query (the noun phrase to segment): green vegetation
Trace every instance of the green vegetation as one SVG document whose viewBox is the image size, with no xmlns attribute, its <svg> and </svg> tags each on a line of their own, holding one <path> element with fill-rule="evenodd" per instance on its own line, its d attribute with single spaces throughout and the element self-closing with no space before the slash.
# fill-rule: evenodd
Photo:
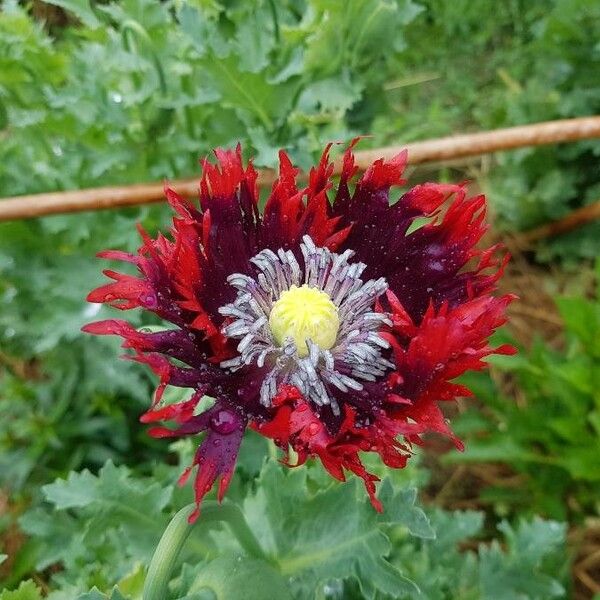
<svg viewBox="0 0 600 600">
<path fill-rule="evenodd" d="M 429 516 L 415 504 L 416 489 L 385 482 L 380 493 L 390 508 L 382 516 L 375 513 L 355 481 L 343 486 L 324 479 L 318 468 L 287 471 L 273 461 L 268 461 L 251 484 L 240 487 L 231 499 L 240 507 L 262 550 L 262 556 L 251 556 L 222 525 L 227 524 L 226 501 L 222 523 L 200 519 L 194 527 L 177 563 L 174 598 L 209 597 L 208 589 L 220 598 L 266 598 L 264 588 L 281 590 L 276 598 L 420 598 L 419 588 L 429 597 L 450 598 L 459 592 L 463 598 L 512 598 L 521 593 L 528 598 L 552 598 L 564 595 L 559 569 L 564 562 L 564 524 L 536 519 L 513 527 L 504 521 L 498 526 L 507 545 L 503 550 L 498 543 L 464 554 L 459 551 L 459 543 L 478 538 L 484 517 L 479 512 L 448 512 L 436 509 Z M 108 591 L 116 584 L 124 598 L 138 598 L 144 582 L 143 571 L 168 521 L 168 516 L 185 504 L 184 495 L 173 487 L 178 468 L 163 469 L 149 478 L 132 477 L 130 470 L 107 463 L 95 477 L 87 470 L 41 488 L 46 503 L 22 517 L 21 526 L 34 539 L 37 570 L 59 563 L 63 567 L 50 582 L 62 590 L 50 598 L 90 598 L 79 594 L 93 585 Z M 255 587 L 242 583 L 249 577 L 255 578 Z M 193 596 L 201 591 L 208 595 Z"/>
<path fill-rule="evenodd" d="M 469 378 L 468 384 L 489 409 L 487 413 L 471 409 L 463 414 L 456 428 L 470 437 L 469 452 L 452 458 L 466 462 L 489 461 L 507 463 L 516 471 L 526 476 L 519 489 L 487 489 L 483 497 L 515 510 L 563 519 L 569 517 L 578 518 L 594 512 L 600 497 L 600 356 L 600 260 L 597 264 L 596 292 L 593 298 L 559 296 L 556 301 L 565 325 L 566 344 L 563 351 L 555 351 L 538 338 L 529 351 L 523 349 L 517 358 L 506 361 L 496 361 L 496 369 L 510 374 L 521 396 L 520 403 L 500 393 L 488 375 L 477 374 Z"/>
</svg>

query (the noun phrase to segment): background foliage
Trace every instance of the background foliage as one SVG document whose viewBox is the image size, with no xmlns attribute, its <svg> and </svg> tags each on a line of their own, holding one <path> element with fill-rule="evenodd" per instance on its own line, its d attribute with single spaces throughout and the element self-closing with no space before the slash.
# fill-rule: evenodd
<svg viewBox="0 0 600 600">
<path fill-rule="evenodd" d="M 258 165 L 273 166 L 278 148 L 285 147 L 300 166 L 308 166 L 326 142 L 371 133 L 362 146 L 376 146 L 448 134 L 600 112 L 600 5 L 593 0 L 512 0 L 490 7 L 488 0 L 327 0 L 283 1 L 150 0 L 22 2 L 3 0 L 0 13 L 0 188 L 2 196 L 197 175 L 197 160 L 216 146 L 241 142 Z M 564 598 L 571 586 L 564 525 L 535 515 L 581 525 L 598 512 L 600 433 L 598 385 L 600 321 L 598 298 L 582 286 L 577 297 L 556 299 L 566 326 L 563 339 L 551 343 L 542 336 L 516 359 L 497 362 L 491 374 L 471 378 L 479 403 L 462 415 L 458 427 L 467 442 L 464 464 L 499 462 L 525 479 L 522 489 L 493 486 L 471 492 L 481 510 L 456 512 L 453 506 L 416 508 L 410 486 L 419 486 L 426 498 L 435 476 L 422 466 L 386 484 L 398 507 L 382 522 L 354 498 L 354 485 L 334 486 L 315 468 L 287 474 L 262 459 L 270 450 L 259 438 L 248 438 L 231 499 L 242 508 L 272 562 L 258 567 L 220 527 L 194 532 L 172 585 L 173 598 L 221 598 L 214 582 L 241 557 L 240 574 L 257 569 L 297 598 L 414 597 L 417 585 L 426 598 Z M 139 598 L 146 563 L 169 517 L 190 499 L 174 485 L 181 457 L 191 450 L 184 443 L 167 451 L 163 443 L 150 440 L 136 421 L 152 390 L 152 378 L 135 364 L 117 361 L 117 342 L 81 336 L 80 325 L 110 312 L 84 302 L 85 293 L 100 281 L 100 266 L 93 256 L 100 248 L 136 249 L 135 222 L 153 231 L 170 219 L 165 207 L 157 206 L 0 224 L 0 489 L 0 529 L 8 558 L 0 568 L 1 600 L 31 600 L 50 591 L 53 599 Z M 557 147 L 527 149 L 444 168 L 434 178 L 473 179 L 492 199 L 496 228 L 508 232 L 529 228 L 600 197 L 597 140 Z M 582 272 L 600 247 L 600 225 L 596 223 L 538 247 L 535 259 Z M 348 551 L 322 558 L 336 542 Z M 295 507 L 276 521 L 274 506 Z M 210 590 L 197 591 L 199 572 Z M 298 537 L 298 548 L 289 547 L 290 530 Z"/>
<path fill-rule="evenodd" d="M 561 519 L 578 518 L 594 511 L 600 497 L 600 463 L 598 456 L 600 439 L 600 260 L 596 264 L 595 294 L 592 298 L 559 296 L 555 299 L 565 327 L 566 345 L 561 351 L 554 350 L 537 338 L 529 351 L 523 349 L 518 357 L 509 361 L 495 361 L 498 371 L 511 375 L 522 396 L 518 404 L 499 392 L 488 374 L 468 376 L 468 384 L 486 405 L 488 411 L 469 409 L 462 415 L 455 428 L 472 437 L 469 451 L 461 456 L 452 456 L 455 461 L 490 461 L 507 463 L 525 476 L 520 489 L 487 489 L 484 495 L 487 499 L 526 513 L 541 513 Z"/>
</svg>

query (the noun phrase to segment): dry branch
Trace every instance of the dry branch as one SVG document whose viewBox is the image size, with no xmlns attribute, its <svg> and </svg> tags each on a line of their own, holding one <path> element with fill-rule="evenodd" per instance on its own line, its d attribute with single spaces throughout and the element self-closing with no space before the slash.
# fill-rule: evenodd
<svg viewBox="0 0 600 600">
<path fill-rule="evenodd" d="M 478 155 L 515 148 L 573 141 L 600 137 L 600 116 L 553 121 L 471 134 L 459 135 L 373 150 L 356 152 L 356 161 L 360 170 L 366 169 L 375 159 L 392 157 L 403 148 L 409 149 L 409 163 L 416 164 Z M 14 197 L 0 200 L 0 221 L 4 221 L 49 215 L 138 205 L 162 201 L 164 197 L 162 182 L 114 187 L 106 187 L 74 191 L 38 194 Z M 182 196 L 194 198 L 197 194 L 197 178 L 170 182 L 171 186 Z M 275 176 L 273 171 L 264 170 L 259 173 L 259 185 L 270 186 Z M 340 173 L 341 163 L 337 161 L 335 167 L 336 173 Z"/>
<path fill-rule="evenodd" d="M 600 199 L 598 201 L 575 210 L 559 220 L 553 221 L 525 232 L 518 236 L 520 241 L 527 245 L 549 237 L 553 237 L 573 230 L 596 219 L 600 219 Z"/>
</svg>

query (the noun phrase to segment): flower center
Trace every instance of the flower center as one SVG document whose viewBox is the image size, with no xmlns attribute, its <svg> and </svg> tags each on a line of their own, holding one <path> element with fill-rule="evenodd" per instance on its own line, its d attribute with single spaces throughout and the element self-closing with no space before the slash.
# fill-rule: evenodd
<svg viewBox="0 0 600 600">
<path fill-rule="evenodd" d="M 332 348 L 336 341 L 340 323 L 338 309 L 326 292 L 305 284 L 299 287 L 293 284 L 288 290 L 283 291 L 279 299 L 274 303 L 269 316 L 269 324 L 275 341 L 282 346 L 287 338 L 291 338 L 295 343 L 299 357 L 306 357 L 309 353 L 309 347 L 307 343 L 310 340 L 320 348 L 326 350 Z"/>
<path fill-rule="evenodd" d="M 264 371 L 260 392 L 260 403 L 266 407 L 270 407 L 282 384 L 295 386 L 305 398 L 316 406 L 329 406 L 334 415 L 341 416 L 341 410 L 337 396 L 363 390 L 365 382 L 375 382 L 394 366 L 386 356 L 390 346 L 380 329 L 393 325 L 386 314 L 377 310 L 376 301 L 388 288 L 384 278 L 362 281 L 361 276 L 367 266 L 363 263 L 350 261 L 354 253 L 349 249 L 338 255 L 324 247 L 317 247 L 309 236 L 304 236 L 300 248 L 303 260 L 302 267 L 291 250 L 263 250 L 250 260 L 256 269 L 255 277 L 242 273 L 232 273 L 227 280 L 237 291 L 235 300 L 219 308 L 220 314 L 228 318 L 222 330 L 226 337 L 238 340 L 236 357 L 220 362 L 222 368 L 234 371 L 253 365 Z"/>
</svg>

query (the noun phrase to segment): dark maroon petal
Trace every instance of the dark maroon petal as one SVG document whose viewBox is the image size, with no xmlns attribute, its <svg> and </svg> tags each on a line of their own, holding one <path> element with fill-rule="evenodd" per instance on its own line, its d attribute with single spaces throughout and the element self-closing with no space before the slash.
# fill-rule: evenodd
<svg viewBox="0 0 600 600">
<path fill-rule="evenodd" d="M 485 204 L 484 197 L 466 198 L 464 187 L 459 185 L 433 184 L 418 185 L 402 196 L 398 202 L 390 206 L 390 188 L 404 183 L 401 177 L 406 161 L 406 153 L 401 153 L 387 163 L 382 160 L 376 161 L 358 182 L 353 194 L 349 188 L 349 182 L 356 170 L 352 156 L 346 152 L 342 176 L 332 213 L 342 217 L 344 223 L 352 223 L 352 228 L 342 247 L 355 250 L 356 258 L 368 265 L 364 275 L 368 278 L 385 277 L 391 290 L 399 299 L 412 318 L 419 322 L 432 299 L 437 307 L 446 301 L 453 306 L 466 300 L 471 292 L 490 288 L 478 273 L 482 267 L 469 272 L 459 273 L 477 253 L 473 248 L 485 231 L 483 223 Z M 434 221 L 407 235 L 410 227 L 417 217 L 434 217 Z M 447 200 L 450 205 L 442 220 L 436 223 L 435 214 Z"/>
<path fill-rule="evenodd" d="M 171 330 L 156 332 L 146 332 L 134 328 L 126 321 L 112 319 L 88 324 L 82 328 L 85 332 L 97 335 L 118 335 L 124 339 L 123 348 L 133 348 L 138 354 L 151 353 L 157 353 L 165 355 L 171 359 L 176 359 L 192 367 L 194 372 L 194 376 L 199 383 L 213 386 L 224 380 L 225 374 L 217 367 L 208 362 L 208 356 L 203 350 L 203 345 L 196 335 L 184 330 Z M 174 371 L 175 374 L 182 375 L 182 371 Z M 150 363 L 152 359 L 144 361 Z M 138 355 L 137 360 L 141 360 Z"/>
<path fill-rule="evenodd" d="M 181 423 L 189 423 L 198 404 L 203 395 L 200 391 L 193 394 L 191 398 L 185 401 L 149 410 L 140 417 L 141 423 L 150 423 L 158 421 L 171 420 Z M 159 434 L 157 437 L 161 437 Z"/>
<path fill-rule="evenodd" d="M 144 340 L 141 347 L 138 336 L 131 343 L 131 347 L 138 349 L 150 350 L 164 354 L 181 361 L 197 369 L 202 369 L 209 371 L 207 364 L 208 354 L 202 349 L 202 345 L 193 333 L 180 329 L 149 333 L 137 332 L 142 334 Z M 124 346 L 129 348 L 129 343 Z"/>
<path fill-rule="evenodd" d="M 256 183 L 257 174 L 251 164 L 244 170 L 242 163 L 241 150 L 239 145 L 235 151 L 215 150 L 219 165 L 213 165 L 205 159 L 202 164 L 203 172 L 200 188 L 200 202 L 204 213 L 205 235 L 203 239 L 203 255 L 201 260 L 202 280 L 200 295 L 203 306 L 216 321 L 220 320 L 218 308 L 231 301 L 235 295 L 233 288 L 226 283 L 227 276 L 233 273 L 251 273 L 249 259 L 259 252 L 258 235 L 260 220 L 257 207 L 258 195 Z"/>
<path fill-rule="evenodd" d="M 251 365 L 231 374 L 225 386 L 223 386 L 224 395 L 235 399 L 235 402 L 245 414 L 249 415 L 253 418 L 267 418 L 271 411 L 260 404 L 260 389 L 265 377 L 270 370 L 268 366 L 260 368 L 255 365 Z"/>
<path fill-rule="evenodd" d="M 202 500 L 206 493 L 212 489 L 215 481 L 220 478 L 218 485 L 217 498 L 221 501 L 228 487 L 233 474 L 244 430 L 244 425 L 230 433 L 226 435 L 210 430 L 197 451 L 194 461 L 194 465 L 199 465 L 194 484 L 195 498 L 197 508 L 189 518 L 189 522 L 193 523 L 199 515 Z"/>
<path fill-rule="evenodd" d="M 304 190 L 299 190 L 296 184 L 296 180 L 299 170 L 293 167 L 289 158 L 285 152 L 280 151 L 279 156 L 280 161 L 279 176 L 274 183 L 269 197 L 266 202 L 263 214 L 263 225 L 261 235 L 261 246 L 276 251 L 280 248 L 287 250 L 299 244 L 298 227 L 304 208 Z"/>
<path fill-rule="evenodd" d="M 326 386 L 328 392 L 331 397 L 335 398 L 339 406 L 351 406 L 355 409 L 357 421 L 365 425 L 369 424 L 375 420 L 375 416 L 383 403 L 389 391 L 386 380 L 377 382 L 363 382 L 363 389 L 359 391 L 355 390 L 351 390 L 344 392 L 331 386 Z M 335 415 L 329 405 L 319 407 L 315 407 L 315 411 L 319 416 L 319 418 L 325 425 L 329 434 L 336 436 L 343 424 L 344 416 L 342 413 Z"/>
<path fill-rule="evenodd" d="M 441 222 L 427 224 L 411 234 L 398 238 L 391 248 L 391 258 L 386 265 L 388 283 L 391 291 L 396 295 L 416 323 L 421 320 L 431 300 L 437 308 L 447 301 L 451 307 L 467 300 L 469 296 L 469 286 L 480 280 L 480 267 L 467 271 L 462 271 L 469 261 L 478 254 L 474 247 L 484 233 L 483 218 L 485 210 L 484 197 L 464 198 L 464 191 L 460 189 Z"/>
<path fill-rule="evenodd" d="M 195 389 L 202 392 L 202 394 L 207 393 L 213 388 L 213 380 L 218 381 L 217 375 L 208 382 L 205 371 L 192 368 L 186 368 L 174 365 L 168 358 L 160 354 L 139 352 L 134 355 L 126 355 L 122 358 L 149 365 L 152 370 L 160 377 L 160 382 L 156 389 L 154 397 L 153 406 L 160 402 L 165 389 L 167 385 L 175 387 L 188 388 Z"/>
<path fill-rule="evenodd" d="M 178 437 L 196 434 L 206 430 L 206 436 L 197 450 L 192 464 L 183 474 L 180 480 L 181 485 L 185 483 L 194 467 L 198 467 L 194 484 L 195 498 L 197 508 L 189 518 L 190 522 L 194 522 L 200 513 L 200 508 L 203 498 L 210 490 L 219 478 L 218 499 L 222 500 L 234 471 L 237 456 L 247 421 L 225 401 L 217 401 L 214 406 L 197 416 L 189 418 L 174 430 L 163 427 L 154 427 L 150 433 L 156 437 Z M 167 407 L 163 409 L 167 417 L 175 418 L 180 416 L 183 411 L 189 409 L 185 402 L 180 412 Z M 145 418 L 146 422 L 154 420 L 153 416 Z"/>
</svg>

